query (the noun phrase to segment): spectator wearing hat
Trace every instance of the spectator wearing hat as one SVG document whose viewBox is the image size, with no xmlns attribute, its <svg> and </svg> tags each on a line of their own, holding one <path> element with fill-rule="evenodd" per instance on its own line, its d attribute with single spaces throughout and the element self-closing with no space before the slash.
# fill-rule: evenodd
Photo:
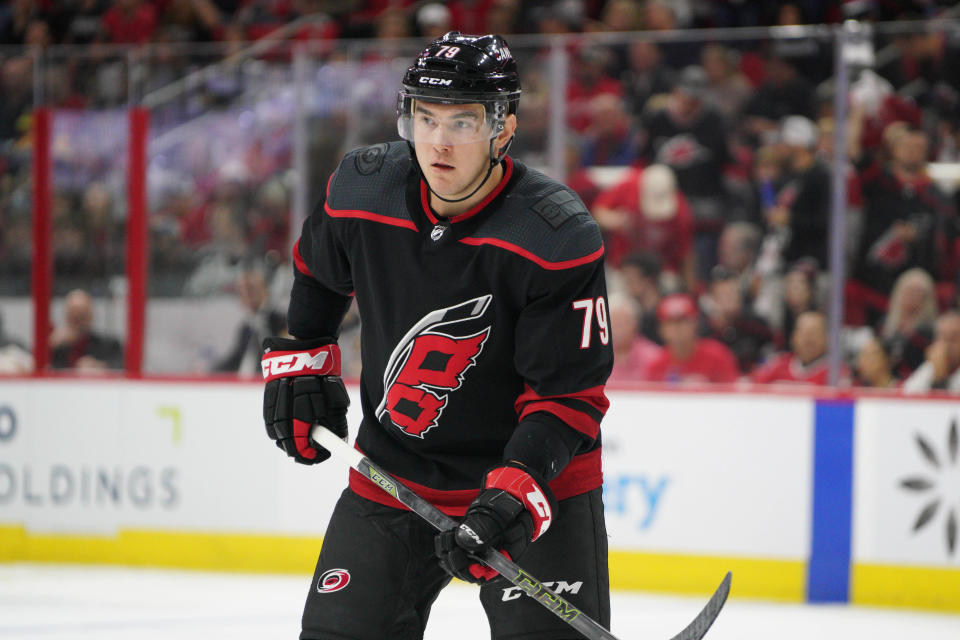
<svg viewBox="0 0 960 640">
<path fill-rule="evenodd" d="M 442 3 L 436 2 L 431 2 L 423 5 L 418 9 L 415 15 L 416 24 L 420 34 L 426 38 L 433 39 L 437 39 L 447 32 L 451 30 L 452 16 L 450 9 Z"/>
<path fill-rule="evenodd" d="M 704 310 L 701 335 L 717 340 L 728 347 L 735 355 L 740 373 L 745 374 L 751 372 L 773 346 L 773 334 L 767 323 L 747 306 L 736 274 L 718 266 L 711 271 L 712 278 L 708 292 L 701 300 L 701 306 Z"/>
<path fill-rule="evenodd" d="M 653 252 L 660 257 L 663 271 L 679 283 L 673 288 L 688 290 L 693 288 L 695 278 L 693 246 L 693 216 L 686 198 L 677 188 L 674 172 L 668 166 L 656 164 L 643 169 L 630 169 L 622 181 L 597 196 L 592 211 L 604 234 L 608 262 L 618 267 L 625 255 L 639 251 Z"/>
<path fill-rule="evenodd" d="M 661 334 L 665 347 L 662 353 L 650 364 L 649 375 L 651 381 L 678 383 L 695 383 L 700 382 L 731 383 L 737 380 L 739 374 L 736 358 L 729 348 L 714 339 L 699 337 L 697 333 L 698 310 L 695 302 L 691 296 L 684 294 L 671 294 L 661 300 L 657 312 Z"/>
<path fill-rule="evenodd" d="M 642 124 L 647 136 L 640 153 L 641 159 L 648 164 L 664 164 L 674 171 L 679 189 L 689 201 L 694 218 L 695 248 L 699 278 L 708 279 L 709 269 L 715 264 L 717 238 L 724 223 L 725 200 L 726 194 L 723 178 L 726 167 L 732 162 L 727 142 L 727 135 L 722 116 L 704 101 L 707 84 L 706 74 L 700 66 L 690 66 L 683 70 L 664 107 L 645 114 Z"/>
<path fill-rule="evenodd" d="M 816 151 L 819 135 L 816 125 L 806 117 L 795 115 L 784 119 L 781 126 L 779 137 L 787 170 L 787 179 L 776 195 L 774 205 L 764 212 L 769 236 L 777 237 L 782 264 L 791 264 L 803 258 L 814 258 L 821 269 L 827 264 L 827 235 L 830 206 L 831 176 L 828 167 L 819 160 Z"/>
<path fill-rule="evenodd" d="M 608 382 L 634 382 L 647 380 L 651 363 L 660 355 L 663 348 L 639 333 L 639 324 L 642 313 L 635 301 L 625 294 L 612 293 L 608 299 L 609 314 L 612 334 L 611 341 L 614 354 L 614 364 Z"/>
<path fill-rule="evenodd" d="M 806 311 L 799 316 L 790 340 L 791 350 L 778 355 L 754 371 L 750 379 L 762 384 L 781 383 L 820 385 L 828 385 L 829 371 L 826 355 L 828 341 L 827 320 L 824 313 L 817 311 Z M 841 372 L 841 381 L 849 380 L 849 370 L 844 366 Z"/>
</svg>

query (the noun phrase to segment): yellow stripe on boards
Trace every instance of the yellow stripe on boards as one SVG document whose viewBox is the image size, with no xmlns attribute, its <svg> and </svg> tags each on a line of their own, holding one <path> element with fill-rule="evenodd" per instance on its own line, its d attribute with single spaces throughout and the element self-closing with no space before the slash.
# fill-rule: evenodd
<svg viewBox="0 0 960 640">
<path fill-rule="evenodd" d="M 951 568 L 916 567 L 856 563 L 852 568 L 850 600 L 855 604 L 895 607 L 920 608 L 956 612 L 960 612 L 960 567 Z"/>
<path fill-rule="evenodd" d="M 654 554 L 611 550 L 610 555 L 611 588 L 617 590 L 659 591 L 676 593 L 709 594 L 714 591 L 727 571 L 733 571 L 731 594 L 736 597 L 759 598 L 798 602 L 805 600 L 806 562 L 798 560 L 758 559 L 739 557 L 722 557 L 670 554 Z"/>
<path fill-rule="evenodd" d="M 89 535 L 29 533 L 22 527 L 0 526 L 0 561 L 66 562 L 147 566 L 229 571 L 308 574 L 313 572 L 322 541 L 321 537 L 176 532 L 141 530 L 121 530 L 115 535 Z"/>
<path fill-rule="evenodd" d="M 323 541 L 321 537 L 178 532 L 143 530 L 121 530 L 115 535 L 84 535 L 27 532 L 23 526 L 0 526 L 0 562 L 63 562 L 144 566 L 266 573 L 311 574 Z M 731 594 L 736 597 L 772 599 L 798 602 L 804 600 L 806 564 L 802 561 L 670 554 L 655 554 L 612 550 L 610 554 L 611 589 L 711 594 L 728 569 L 734 574 Z M 907 567 L 857 564 L 851 571 L 851 602 L 856 604 L 919 608 L 960 612 L 960 569 Z"/>
</svg>

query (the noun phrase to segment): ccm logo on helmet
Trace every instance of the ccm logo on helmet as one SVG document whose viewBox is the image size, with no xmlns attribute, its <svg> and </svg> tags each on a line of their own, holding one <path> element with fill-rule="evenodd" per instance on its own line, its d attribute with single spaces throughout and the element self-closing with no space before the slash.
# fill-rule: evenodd
<svg viewBox="0 0 960 640">
<path fill-rule="evenodd" d="M 271 357 L 264 357 L 261 362 L 264 378 L 270 379 L 274 377 L 288 375 L 292 373 L 303 371 L 312 371 L 320 375 L 330 372 L 324 369 L 330 354 L 326 349 L 317 353 L 306 352 L 284 353 Z"/>
<path fill-rule="evenodd" d="M 321 575 L 317 583 L 317 591 L 320 593 L 332 593 L 346 588 L 350 580 L 350 574 L 348 570 L 344 569 L 330 569 Z"/>
<path fill-rule="evenodd" d="M 445 86 L 449 86 L 453 83 L 452 79 L 447 79 L 432 77 L 419 77 L 419 84 L 424 84 Z"/>
</svg>

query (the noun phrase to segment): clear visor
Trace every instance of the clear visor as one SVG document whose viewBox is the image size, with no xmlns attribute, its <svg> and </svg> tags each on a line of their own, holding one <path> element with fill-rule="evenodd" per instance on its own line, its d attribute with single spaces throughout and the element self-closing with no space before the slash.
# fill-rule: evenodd
<svg viewBox="0 0 960 640">
<path fill-rule="evenodd" d="M 503 128 L 503 121 L 487 111 L 482 104 L 475 103 L 446 103 L 426 102 L 412 98 L 407 98 L 402 101 L 402 106 L 398 118 L 398 132 L 401 138 L 417 144 L 435 144 L 447 146 L 467 144 L 485 141 L 495 138 Z"/>
</svg>

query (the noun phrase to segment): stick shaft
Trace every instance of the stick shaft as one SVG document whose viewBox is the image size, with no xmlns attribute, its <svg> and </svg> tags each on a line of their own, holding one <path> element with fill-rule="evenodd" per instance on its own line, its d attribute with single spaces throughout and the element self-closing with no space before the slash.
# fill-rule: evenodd
<svg viewBox="0 0 960 640">
<path fill-rule="evenodd" d="M 312 428 L 311 437 L 334 455 L 348 462 L 351 466 L 381 489 L 422 517 L 440 531 L 456 528 L 458 523 L 386 472 L 380 469 L 366 457 L 328 430 L 319 425 Z M 481 558 L 484 563 L 496 570 L 505 578 L 578 631 L 589 640 L 619 640 L 606 629 L 503 555 L 491 548 Z"/>
</svg>

